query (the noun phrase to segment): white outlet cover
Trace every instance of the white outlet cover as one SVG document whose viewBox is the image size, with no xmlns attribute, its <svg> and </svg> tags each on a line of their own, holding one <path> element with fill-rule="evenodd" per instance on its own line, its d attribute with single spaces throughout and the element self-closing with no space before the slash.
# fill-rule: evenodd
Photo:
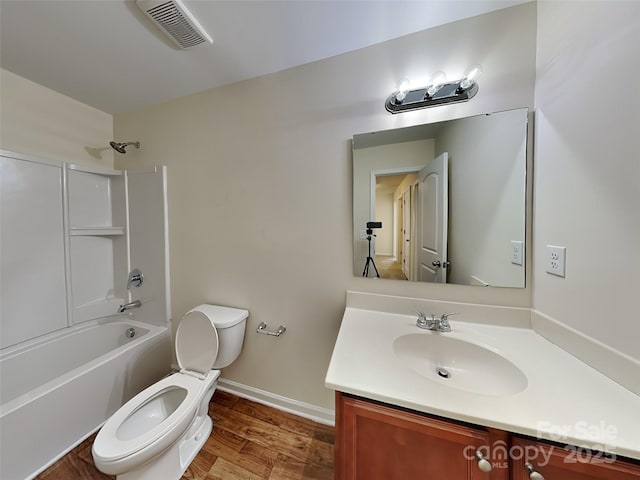
<svg viewBox="0 0 640 480">
<path fill-rule="evenodd" d="M 511 263 L 517 265 L 523 265 L 523 254 L 524 246 L 522 241 L 517 241 L 513 240 L 511 243 Z"/>
<path fill-rule="evenodd" d="M 566 247 L 555 246 L 551 245 L 547 245 L 546 258 L 546 272 L 550 274 L 562 277 L 565 277 L 566 257 Z"/>
</svg>

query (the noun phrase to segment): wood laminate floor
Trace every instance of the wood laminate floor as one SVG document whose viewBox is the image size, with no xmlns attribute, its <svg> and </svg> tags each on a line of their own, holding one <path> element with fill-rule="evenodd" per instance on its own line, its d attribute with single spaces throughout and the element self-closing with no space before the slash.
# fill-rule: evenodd
<svg viewBox="0 0 640 480">
<path fill-rule="evenodd" d="M 380 275 L 380 278 L 407 280 L 407 278 L 404 274 L 402 270 L 402 265 L 397 261 L 395 257 L 380 255 L 376 255 L 375 259 L 375 263 Z"/>
<path fill-rule="evenodd" d="M 211 435 L 183 476 L 182 480 L 333 480 L 333 458 L 334 429 L 282 411 L 233 396 L 216 390 L 208 411 L 215 424 Z M 96 469 L 90 452 L 95 435 L 89 438 L 38 476 L 36 480 L 112 480 L 116 477 L 103 474 Z"/>
</svg>

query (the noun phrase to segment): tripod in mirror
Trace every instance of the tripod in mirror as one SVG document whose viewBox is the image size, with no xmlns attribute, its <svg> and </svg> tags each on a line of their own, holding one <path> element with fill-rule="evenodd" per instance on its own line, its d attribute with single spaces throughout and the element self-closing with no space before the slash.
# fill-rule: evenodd
<svg viewBox="0 0 640 480">
<path fill-rule="evenodd" d="M 362 276 L 365 277 L 369 277 L 369 270 L 372 265 L 375 272 L 377 278 L 380 278 L 380 276 L 374 260 L 371 254 L 371 242 L 372 238 L 377 236 L 373 233 L 373 229 L 378 229 L 382 228 L 382 222 L 367 222 L 366 226 L 366 230 L 368 245 L 368 256 L 367 256 Z"/>
</svg>

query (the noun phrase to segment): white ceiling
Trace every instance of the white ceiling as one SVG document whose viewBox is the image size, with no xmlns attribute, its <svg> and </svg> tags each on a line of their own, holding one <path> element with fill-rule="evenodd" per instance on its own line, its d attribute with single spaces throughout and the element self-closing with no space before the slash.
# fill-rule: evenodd
<svg viewBox="0 0 640 480">
<path fill-rule="evenodd" d="M 202 45 L 189 50 L 177 50 L 140 11 L 132 0 L 0 0 L 0 65 L 7 70 L 109 113 L 128 111 L 219 86 L 251 78 L 337 55 L 404 35 L 465 18 L 522 3 L 529 0 L 448 0 L 442 1 L 364 0 L 258 0 L 184 0 L 185 4 L 214 39 L 213 45 Z"/>
</svg>

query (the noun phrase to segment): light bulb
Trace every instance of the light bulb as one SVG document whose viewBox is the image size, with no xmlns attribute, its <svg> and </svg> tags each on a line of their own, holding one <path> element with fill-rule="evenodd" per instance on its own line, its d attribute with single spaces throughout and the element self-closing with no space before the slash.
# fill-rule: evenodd
<svg viewBox="0 0 640 480">
<path fill-rule="evenodd" d="M 483 73 L 482 65 L 476 64 L 471 66 L 465 71 L 464 78 L 460 83 L 460 89 L 465 90 L 471 87 Z"/>
<path fill-rule="evenodd" d="M 427 96 L 432 97 L 443 85 L 446 81 L 447 77 L 444 71 L 438 71 L 432 75 L 429 81 L 429 85 L 427 89 Z"/>
<path fill-rule="evenodd" d="M 400 82 L 398 87 L 398 91 L 396 94 L 395 99 L 396 97 L 396 102 L 402 102 L 405 98 L 410 88 L 410 82 L 407 78 L 403 78 Z"/>
</svg>

